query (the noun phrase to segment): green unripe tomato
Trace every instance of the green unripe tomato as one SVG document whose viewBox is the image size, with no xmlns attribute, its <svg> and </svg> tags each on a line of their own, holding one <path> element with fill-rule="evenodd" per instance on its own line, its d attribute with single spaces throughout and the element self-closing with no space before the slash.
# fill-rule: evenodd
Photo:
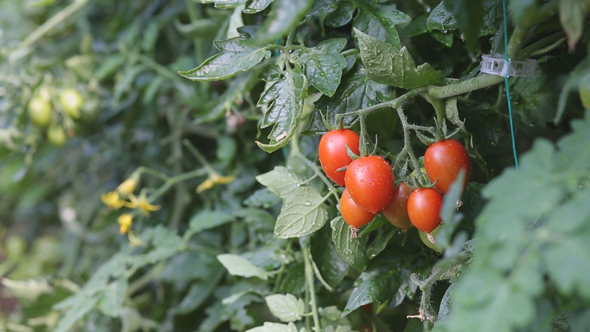
<svg viewBox="0 0 590 332">
<path fill-rule="evenodd" d="M 39 96 L 34 96 L 30 101 L 28 105 L 28 112 L 29 116 L 34 124 L 40 127 L 44 127 L 48 125 L 50 121 L 51 117 L 52 109 L 51 105 L 48 101 L 44 99 Z"/>
<path fill-rule="evenodd" d="M 81 95 L 76 91 L 72 89 L 65 89 L 60 95 L 60 101 L 63 108 L 66 113 L 70 116 L 75 119 L 79 119 L 81 115 L 80 110 L 83 103 L 83 99 Z"/>
<path fill-rule="evenodd" d="M 51 126 L 48 130 L 47 135 L 48 141 L 53 145 L 57 147 L 59 147 L 63 146 L 66 140 L 66 135 L 64 130 L 59 126 Z"/>
<path fill-rule="evenodd" d="M 444 250 L 444 248 L 442 248 L 436 243 L 434 243 L 430 242 L 426 233 L 422 231 L 418 230 L 420 238 L 425 245 L 438 253 L 442 253 Z M 430 233 L 434 239 L 436 237 L 440 230 L 440 226 L 436 228 Z"/>
</svg>

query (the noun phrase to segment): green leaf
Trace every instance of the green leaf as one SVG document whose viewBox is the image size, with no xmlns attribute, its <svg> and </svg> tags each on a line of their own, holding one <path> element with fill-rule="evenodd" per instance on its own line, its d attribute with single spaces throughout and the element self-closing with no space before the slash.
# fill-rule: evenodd
<svg viewBox="0 0 590 332">
<path fill-rule="evenodd" d="M 355 19 L 353 24 L 354 28 L 382 41 L 392 44 L 396 50 L 400 50 L 400 40 L 395 25 L 408 23 L 412 20 L 410 16 L 396 9 L 396 5 L 388 5 L 365 1 L 354 0 L 354 2 L 359 8 L 359 13 Z"/>
<path fill-rule="evenodd" d="M 445 7 L 455 18 L 465 38 L 465 41 L 469 49 L 473 50 L 475 49 L 484 17 L 484 11 L 483 0 L 444 0 L 443 2 Z"/>
<path fill-rule="evenodd" d="M 568 38 L 568 43 L 570 50 L 573 50 L 582 36 L 586 17 L 590 10 L 590 1 L 584 0 L 559 0 L 559 13 L 560 21 Z"/>
<path fill-rule="evenodd" d="M 396 265 L 386 264 L 380 264 L 370 268 L 361 274 L 355 283 L 356 285 L 351 294 L 342 315 L 346 315 L 363 305 L 375 302 L 383 302 L 388 300 L 394 296 L 397 292 L 404 280 L 407 279 L 410 273 L 408 270 L 400 268 Z"/>
<path fill-rule="evenodd" d="M 234 76 L 239 73 L 249 70 L 266 58 L 270 57 L 271 53 L 269 50 L 249 45 L 244 37 L 237 37 L 231 39 L 213 42 L 221 52 L 204 61 L 201 65 L 189 71 L 179 72 L 180 75 L 194 81 L 213 81 L 222 80 Z"/>
<path fill-rule="evenodd" d="M 263 128 L 274 127 L 268 137 L 271 141 L 267 144 L 256 142 L 258 146 L 267 152 L 273 152 L 287 144 L 297 128 L 303 108 L 303 103 L 306 96 L 307 88 L 307 80 L 305 76 L 290 70 L 285 72 L 284 76 L 272 85 L 261 95 L 258 106 L 265 106 L 269 108 L 266 111 L 260 127 Z"/>
<path fill-rule="evenodd" d="M 246 332 L 298 332 L 296 326 L 292 323 L 289 324 L 289 325 L 277 323 L 265 322 L 263 326 L 258 327 L 247 330 Z"/>
<path fill-rule="evenodd" d="M 211 229 L 225 224 L 233 221 L 236 219 L 230 214 L 226 213 L 216 210 L 204 210 L 195 215 L 190 219 L 189 224 L 189 228 L 188 232 L 192 234 L 197 234 L 205 230 Z"/>
<path fill-rule="evenodd" d="M 305 268 L 303 262 L 295 262 L 297 263 L 290 264 L 286 271 L 281 276 L 277 283 L 273 292 L 278 293 L 283 293 L 300 294 L 304 291 L 305 287 L 305 279 L 304 270 Z"/>
<path fill-rule="evenodd" d="M 340 53 L 344 48 L 346 44 L 346 39 L 333 39 L 322 42 L 313 48 L 305 48 L 294 53 L 305 66 L 305 74 L 308 79 L 310 84 L 314 86 L 321 92 L 328 96 L 333 96 L 340 83 L 343 69 L 346 65 L 346 61 Z"/>
<path fill-rule="evenodd" d="M 342 217 L 337 217 L 330 222 L 332 230 L 332 240 L 339 255 L 352 267 L 359 271 L 364 271 L 367 263 L 367 237 L 351 239 L 350 237 L 351 233 L 350 228 L 344 221 Z"/>
<path fill-rule="evenodd" d="M 93 309 L 98 301 L 98 298 L 83 296 L 80 300 L 76 302 L 76 306 L 66 312 L 66 314 L 62 316 L 57 325 L 53 330 L 55 332 L 66 332 L 70 331 L 73 326 L 88 313 Z"/>
<path fill-rule="evenodd" d="M 273 170 L 267 173 L 262 174 L 256 177 L 256 180 L 267 188 L 271 192 L 281 197 L 285 197 L 289 195 L 296 188 L 300 181 L 294 173 L 287 168 L 283 166 L 276 166 Z"/>
<path fill-rule="evenodd" d="M 344 0 L 339 3 L 337 9 L 333 12 L 329 13 L 326 19 L 326 25 L 333 27 L 339 27 L 348 24 L 352 20 L 354 12 L 357 8 L 349 1 Z"/>
<path fill-rule="evenodd" d="M 221 263 L 228 271 L 231 275 L 235 275 L 243 277 L 256 277 L 264 280 L 268 280 L 268 273 L 265 271 L 255 266 L 246 259 L 236 255 L 228 254 L 223 254 L 216 256 Z"/>
<path fill-rule="evenodd" d="M 280 320 L 288 323 L 297 321 L 301 319 L 303 314 L 305 313 L 304 308 L 304 304 L 302 300 L 297 298 L 291 294 L 276 294 L 265 297 L 266 303 L 270 310 L 272 314 Z"/>
<path fill-rule="evenodd" d="M 254 40 L 258 43 L 263 44 L 276 41 L 275 39 L 284 37 L 298 24 L 300 23 L 305 15 L 311 8 L 313 1 L 309 0 L 276 0 L 272 6 L 272 10 L 269 16 L 265 21 L 256 34 Z"/>
<path fill-rule="evenodd" d="M 311 253 L 313 260 L 316 264 L 321 275 L 326 282 L 334 289 L 344 278 L 347 275 L 349 268 L 348 264 L 341 258 L 337 251 L 331 238 L 331 232 L 329 228 L 324 228 L 311 237 Z"/>
<path fill-rule="evenodd" d="M 384 101 L 388 99 L 389 91 L 386 85 L 377 83 L 371 80 L 363 73 L 359 69 L 349 75 L 343 81 L 332 98 L 325 96 L 321 97 L 316 104 L 316 110 L 307 132 L 317 134 L 326 132 L 327 130 L 322 121 L 320 113 L 322 113 L 330 123 L 336 124 L 336 115 L 343 114 L 355 110 L 362 109 L 376 104 L 380 101 Z M 344 127 L 351 127 L 359 116 L 346 116 L 342 119 Z"/>
<path fill-rule="evenodd" d="M 98 306 L 101 311 L 106 315 L 113 317 L 117 317 L 119 314 L 127 295 L 127 290 L 129 286 L 128 282 L 126 278 L 119 278 L 107 286 L 107 289 L 103 293 Z"/>
<path fill-rule="evenodd" d="M 202 305 L 213 292 L 221 280 L 224 274 L 224 271 L 221 265 L 217 264 L 208 274 L 206 278 L 192 284 L 188 292 L 180 302 L 174 307 L 170 309 L 172 313 L 181 315 L 190 313 Z M 194 267 L 196 265 L 190 265 Z"/>
<path fill-rule="evenodd" d="M 268 208 L 277 204 L 281 201 L 279 197 L 273 193 L 267 188 L 263 188 L 256 191 L 242 203 L 247 206 L 254 207 Z"/>
<path fill-rule="evenodd" d="M 435 30 L 439 30 L 445 33 L 456 30 L 459 27 L 457 22 L 452 13 L 445 8 L 444 2 L 441 2 L 434 8 L 428 17 L 427 22 L 427 29 L 430 31 Z"/>
<path fill-rule="evenodd" d="M 237 7 L 246 3 L 249 0 L 195 0 L 205 4 L 209 4 L 213 3 L 215 7 L 216 8 L 225 9 L 229 9 Z"/>
<path fill-rule="evenodd" d="M 289 195 L 284 197 L 283 206 L 277 220 L 275 227 L 274 236 L 278 238 L 286 238 L 301 237 L 312 233 L 320 229 L 325 224 L 328 219 L 328 212 L 324 204 L 325 199 L 314 188 L 307 186 L 296 187 Z"/>
<path fill-rule="evenodd" d="M 245 13 L 251 14 L 259 12 L 265 10 L 271 3 L 275 1 L 276 0 L 250 0 L 246 6 L 243 11 Z"/>
<path fill-rule="evenodd" d="M 398 229 L 392 225 L 388 223 L 388 224 L 383 226 L 377 236 L 370 244 L 368 248 L 367 253 L 370 259 L 374 258 L 385 249 L 390 239 L 394 236 Z"/>
<path fill-rule="evenodd" d="M 376 82 L 409 89 L 413 89 L 422 86 L 441 83 L 442 79 L 442 73 L 433 69 L 430 65 L 426 63 L 416 67 L 414 61 L 408 51 L 405 47 L 398 51 L 391 45 L 363 33 L 355 29 L 355 34 L 358 40 L 361 57 L 366 68 L 367 76 Z"/>
</svg>

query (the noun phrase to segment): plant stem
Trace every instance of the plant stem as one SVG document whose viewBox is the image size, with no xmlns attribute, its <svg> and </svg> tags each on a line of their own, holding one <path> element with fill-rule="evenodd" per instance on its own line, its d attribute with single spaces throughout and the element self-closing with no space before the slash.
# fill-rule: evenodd
<svg viewBox="0 0 590 332">
<path fill-rule="evenodd" d="M 338 190 L 316 165 L 312 162 L 303 156 L 300 152 L 294 152 L 296 151 L 292 152 L 292 157 L 296 157 L 298 158 L 305 163 L 308 167 L 314 171 L 315 175 L 321 179 L 325 184 L 328 188 L 329 191 L 331 195 L 335 197 L 338 202 L 340 198 L 338 195 Z"/>
<path fill-rule="evenodd" d="M 148 203 L 152 203 L 154 201 L 163 194 L 171 187 L 175 184 L 179 182 L 187 180 L 193 178 L 205 175 L 209 172 L 204 168 L 201 168 L 172 177 L 168 178 L 162 186 L 147 199 Z"/>
<path fill-rule="evenodd" d="M 17 50 L 25 48 L 30 46 L 33 44 L 56 26 L 66 19 L 71 15 L 83 7 L 88 3 L 88 0 L 75 0 L 67 6 L 57 13 L 31 33 L 27 37 L 17 48 Z"/>
<path fill-rule="evenodd" d="M 302 246 L 302 252 L 304 260 L 305 268 L 306 283 L 309 290 L 313 315 L 314 326 L 313 330 L 316 332 L 321 332 L 321 328 L 320 323 L 316 298 L 314 280 L 314 274 L 309 252 L 308 245 Z"/>
<path fill-rule="evenodd" d="M 165 77 L 178 84 L 184 84 L 185 82 L 179 75 L 165 67 L 157 63 L 148 57 L 138 53 L 131 53 L 130 56 L 133 59 L 138 60 L 147 67 L 155 71 L 159 74 Z"/>
<path fill-rule="evenodd" d="M 422 185 L 423 179 L 425 182 L 424 176 L 421 171 L 417 158 L 415 156 L 411 147 L 410 132 L 410 126 L 407 121 L 406 117 L 401 107 L 399 107 L 396 109 L 402 125 L 404 137 L 404 146 L 401 151 L 398 155 L 393 166 L 394 172 L 399 165 L 399 162 L 408 154 L 412 163 L 412 165 L 416 172 L 421 175 L 417 178 Z"/>
<path fill-rule="evenodd" d="M 434 284 L 450 271 L 459 267 L 470 259 L 472 255 L 470 252 L 464 251 L 449 260 L 442 260 L 433 267 L 431 275 L 422 281 L 415 273 L 411 277 L 412 281 L 418 285 L 422 293 L 422 296 L 420 304 L 420 312 L 424 319 L 427 319 L 433 323 L 436 322 L 437 316 L 431 305 L 431 297 Z"/>
</svg>

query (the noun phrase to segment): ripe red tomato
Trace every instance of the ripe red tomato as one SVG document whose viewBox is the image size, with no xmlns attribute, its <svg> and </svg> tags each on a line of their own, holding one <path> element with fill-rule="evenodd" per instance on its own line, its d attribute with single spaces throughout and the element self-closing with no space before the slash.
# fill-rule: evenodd
<svg viewBox="0 0 590 332">
<path fill-rule="evenodd" d="M 341 130 L 332 130 L 322 136 L 319 145 L 319 160 L 326 175 L 340 186 L 345 186 L 345 180 L 344 180 L 346 171 L 338 172 L 336 170 L 350 164 L 352 160 L 348 155 L 346 149 L 347 145 L 351 151 L 358 155 L 359 155 L 359 136 L 353 131 L 349 129 L 343 129 Z"/>
<path fill-rule="evenodd" d="M 340 210 L 343 218 L 346 223 L 352 227 L 357 228 L 357 229 L 369 223 L 373 219 L 374 215 L 366 210 L 357 205 L 349 195 L 348 189 L 345 189 L 341 197 L 340 202 Z"/>
<path fill-rule="evenodd" d="M 467 184 L 470 173 L 470 164 L 469 157 L 463 145 L 459 142 L 455 140 L 450 139 L 435 143 L 429 146 L 425 152 L 424 161 L 425 168 L 428 176 L 432 182 L 438 180 L 436 186 L 443 194 L 447 193 L 452 183 L 453 183 L 461 169 L 465 169 L 464 188 Z"/>
<path fill-rule="evenodd" d="M 441 222 L 440 213 L 443 203 L 442 195 L 435 188 L 424 188 L 413 190 L 408 199 L 407 209 L 410 220 L 415 227 L 424 232 L 429 233 L 433 231 Z"/>
<path fill-rule="evenodd" d="M 348 166 L 345 178 L 345 184 L 353 200 L 361 207 L 374 214 L 381 210 L 388 204 L 393 193 L 394 175 L 391 166 L 386 160 L 379 156 L 362 157 L 354 161 Z"/>
<path fill-rule="evenodd" d="M 411 190 L 404 182 L 400 182 L 397 188 L 395 188 L 392 196 L 389 202 L 382 211 L 383 214 L 388 221 L 394 226 L 400 228 L 404 232 L 411 228 L 412 224 L 409 218 L 407 208 L 407 204 L 408 200 Z"/>
</svg>

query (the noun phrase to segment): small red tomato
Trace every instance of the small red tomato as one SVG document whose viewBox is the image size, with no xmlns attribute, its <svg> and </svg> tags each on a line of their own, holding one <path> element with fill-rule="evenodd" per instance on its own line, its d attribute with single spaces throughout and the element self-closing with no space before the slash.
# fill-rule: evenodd
<svg viewBox="0 0 590 332">
<path fill-rule="evenodd" d="M 362 306 L 365 311 L 369 313 L 372 313 L 373 312 L 372 303 L 368 303 L 370 304 L 366 304 Z"/>
<path fill-rule="evenodd" d="M 332 130 L 322 136 L 319 145 L 319 160 L 326 175 L 340 186 L 345 186 L 345 180 L 344 180 L 346 171 L 337 172 L 338 169 L 348 165 L 353 161 L 348 155 L 346 149 L 347 145 L 351 151 L 358 155 L 359 155 L 359 136 L 353 131 L 349 129 L 343 129 L 341 130 Z"/>
<path fill-rule="evenodd" d="M 432 182 L 436 181 L 436 186 L 443 194 L 447 193 L 451 185 L 457 177 L 461 169 L 465 169 L 464 188 L 467 184 L 470 173 L 470 162 L 469 157 L 463 145 L 459 142 L 455 140 L 450 139 L 435 143 L 429 146 L 425 152 L 424 161 L 425 168 L 428 176 Z"/>
<path fill-rule="evenodd" d="M 369 223 L 373 219 L 374 215 L 357 205 L 349 195 L 348 189 L 345 189 L 341 197 L 340 202 L 340 208 L 342 216 L 345 222 L 352 227 L 357 228 L 357 229 Z"/>
<path fill-rule="evenodd" d="M 434 188 L 423 188 L 414 190 L 410 195 L 408 200 L 407 209 L 409 217 L 413 225 L 420 230 L 426 233 L 432 232 L 441 222 L 440 211 L 443 204 L 443 199 L 441 194 Z"/>
<path fill-rule="evenodd" d="M 374 214 L 383 209 L 388 203 L 393 193 L 394 177 L 392 169 L 389 163 L 383 158 L 379 156 L 362 157 L 354 161 L 348 166 L 345 178 L 345 183 L 353 200 L 361 207 Z"/>
<path fill-rule="evenodd" d="M 408 200 L 411 190 L 404 182 L 400 182 L 398 186 L 394 191 L 392 196 L 389 202 L 382 211 L 383 214 L 388 221 L 394 226 L 400 228 L 404 232 L 411 228 L 412 224 L 409 218 L 407 208 L 407 204 Z"/>
<path fill-rule="evenodd" d="M 361 332 L 373 332 L 373 329 L 371 325 L 366 324 L 361 327 Z"/>
</svg>

